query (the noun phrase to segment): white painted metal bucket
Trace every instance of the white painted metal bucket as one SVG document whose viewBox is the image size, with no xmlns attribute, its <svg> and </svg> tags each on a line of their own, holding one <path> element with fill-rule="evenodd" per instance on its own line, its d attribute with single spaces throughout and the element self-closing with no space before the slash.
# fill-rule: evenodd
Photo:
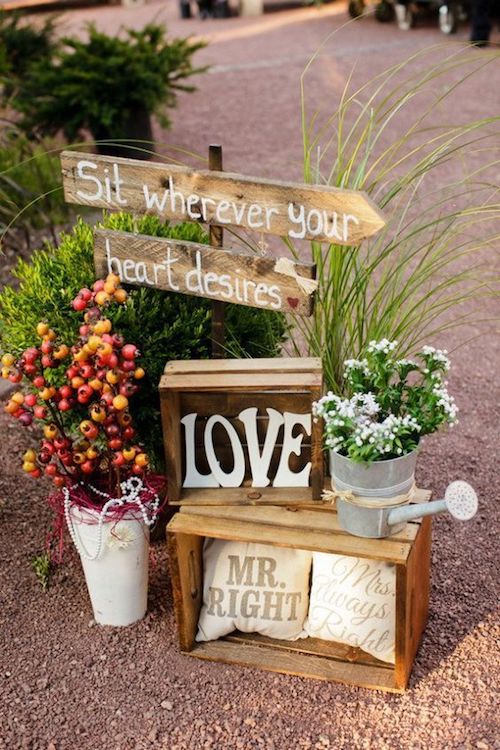
<svg viewBox="0 0 500 750">
<path fill-rule="evenodd" d="M 141 516 L 140 512 L 129 511 L 119 521 L 108 519 L 100 525 L 98 521 L 99 511 L 73 506 L 69 509 L 73 540 L 80 555 L 87 585 L 96 622 L 103 625 L 122 626 L 129 625 L 143 618 L 147 609 L 149 546 L 149 528 Z"/>
</svg>

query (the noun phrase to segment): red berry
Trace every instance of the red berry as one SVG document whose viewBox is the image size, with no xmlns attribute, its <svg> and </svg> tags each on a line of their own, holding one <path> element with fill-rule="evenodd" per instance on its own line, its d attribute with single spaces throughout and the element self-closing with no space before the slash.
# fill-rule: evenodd
<svg viewBox="0 0 500 750">
<path fill-rule="evenodd" d="M 81 337 L 85 337 L 89 335 L 90 330 L 89 326 L 85 324 L 84 324 L 79 327 L 79 333 Z"/>
<path fill-rule="evenodd" d="M 73 395 L 73 389 L 68 384 L 61 386 L 59 389 L 59 393 L 61 397 L 67 399 L 72 397 Z"/>
<path fill-rule="evenodd" d="M 123 431 L 123 439 L 128 441 L 132 439 L 135 435 L 135 430 L 131 426 L 127 426 Z"/>
<path fill-rule="evenodd" d="M 44 377 L 42 375 L 36 376 L 33 381 L 33 385 L 37 388 L 42 388 L 44 387 L 46 382 Z"/>
<path fill-rule="evenodd" d="M 37 478 L 41 477 L 41 471 L 38 467 L 33 470 L 29 472 L 29 475 L 34 478 Z"/>
<path fill-rule="evenodd" d="M 92 289 L 93 287 L 94 292 L 96 292 L 100 291 L 104 289 L 105 281 L 101 279 L 99 279 L 94 283 Z"/>
<path fill-rule="evenodd" d="M 57 466 L 54 464 L 48 464 L 45 468 L 45 474 L 50 477 L 54 477 L 57 473 Z"/>
<path fill-rule="evenodd" d="M 31 425 L 33 420 L 33 416 L 29 413 L 27 412 L 23 412 L 21 409 L 22 413 L 18 416 L 18 418 L 22 425 L 27 427 Z"/>
<path fill-rule="evenodd" d="M 113 457 L 112 462 L 113 466 L 119 467 L 124 465 L 126 462 L 124 457 L 122 453 L 120 452 L 116 452 Z"/>
<path fill-rule="evenodd" d="M 62 412 L 65 412 L 70 410 L 71 408 L 71 404 L 69 400 L 64 398 L 63 398 L 59 401 L 58 405 L 58 409 Z"/>
<path fill-rule="evenodd" d="M 124 360 L 120 365 L 123 371 L 126 372 L 130 372 L 134 370 L 135 370 L 136 366 L 135 360 Z"/>
<path fill-rule="evenodd" d="M 37 367 L 35 364 L 31 364 L 27 363 L 29 364 L 24 365 L 24 371 L 25 375 L 31 378 L 32 377 L 37 374 Z"/>
<path fill-rule="evenodd" d="M 79 293 L 79 295 L 83 300 L 88 301 L 92 298 L 92 292 L 90 289 L 86 288 L 82 288 Z"/>
<path fill-rule="evenodd" d="M 25 361 L 29 364 L 33 364 L 38 358 L 39 357 L 39 353 L 38 349 L 34 347 L 29 347 L 31 348 L 26 349 L 23 356 Z"/>
<path fill-rule="evenodd" d="M 36 405 L 37 399 L 35 395 L 36 394 L 30 393 L 25 396 L 24 403 L 29 407 L 33 407 Z"/>
<path fill-rule="evenodd" d="M 40 348 L 42 353 L 47 355 L 52 353 L 54 346 L 53 342 L 49 340 L 44 340 L 42 343 Z"/>
<path fill-rule="evenodd" d="M 127 344 L 122 347 L 121 354 L 124 359 L 131 360 L 135 359 L 138 354 L 137 347 L 133 344 Z"/>
<path fill-rule="evenodd" d="M 46 408 L 40 405 L 38 405 L 34 407 L 34 414 L 35 418 L 40 419 L 45 419 L 48 413 Z"/>
<path fill-rule="evenodd" d="M 81 469 L 83 473 L 88 474 L 92 473 L 94 470 L 95 465 L 93 461 L 87 460 L 80 465 L 80 469 Z"/>
<path fill-rule="evenodd" d="M 38 455 L 38 461 L 43 464 L 49 464 L 51 460 L 52 455 L 51 454 L 48 450 L 42 448 Z"/>
<path fill-rule="evenodd" d="M 94 368 L 90 365 L 89 364 L 85 364 L 80 367 L 80 374 L 83 378 L 87 380 L 92 378 L 95 376 L 95 372 Z"/>
<path fill-rule="evenodd" d="M 105 427 L 105 431 L 109 438 L 110 437 L 117 437 L 120 433 L 120 428 L 115 424 L 110 424 Z"/>
<path fill-rule="evenodd" d="M 75 311 L 81 312 L 87 308 L 87 301 L 82 298 L 83 297 L 78 296 L 73 300 L 72 305 L 72 306 Z"/>
<path fill-rule="evenodd" d="M 41 361 L 42 367 L 47 368 L 53 367 L 55 363 L 54 362 L 54 361 L 50 355 L 43 355 L 41 359 Z"/>
<path fill-rule="evenodd" d="M 94 392 L 91 386 L 86 383 L 78 388 L 78 403 L 87 403 L 92 396 Z"/>
<path fill-rule="evenodd" d="M 17 383 L 21 382 L 22 378 L 22 376 L 21 372 L 17 371 L 13 371 L 8 377 L 9 381 L 13 383 Z"/>
<path fill-rule="evenodd" d="M 60 489 L 60 488 L 64 486 L 65 482 L 64 476 L 60 475 L 55 475 L 53 479 L 53 482 L 56 487 Z"/>
<path fill-rule="evenodd" d="M 115 451 L 119 450 L 122 446 L 122 440 L 118 437 L 114 437 L 108 441 L 108 445 L 111 450 L 115 450 Z"/>
</svg>

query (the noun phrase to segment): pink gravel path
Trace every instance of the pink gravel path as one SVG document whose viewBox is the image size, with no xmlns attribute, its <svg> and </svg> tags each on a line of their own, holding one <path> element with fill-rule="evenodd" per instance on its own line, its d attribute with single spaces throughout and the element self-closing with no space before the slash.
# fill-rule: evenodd
<svg viewBox="0 0 500 750">
<path fill-rule="evenodd" d="M 0 486 L 1 513 L 0 578 L 2 650 L 0 660 L 0 750 L 226 750 L 258 748 L 265 750 L 349 749 L 384 750 L 490 750 L 500 747 L 497 692 L 499 623 L 498 616 L 498 447 L 500 342 L 497 322 L 492 324 L 472 343 L 455 354 L 450 386 L 461 408 L 461 424 L 448 436 L 429 440 L 420 463 L 418 482 L 439 494 L 451 479 L 461 477 L 473 482 L 481 496 L 481 509 L 473 521 L 463 526 L 442 515 L 434 524 L 433 577 L 429 624 L 415 664 L 409 691 L 403 697 L 193 660 L 178 653 L 164 547 L 156 545 L 157 564 L 151 574 L 149 613 L 143 622 L 124 630 L 95 627 L 77 555 L 71 550 L 67 565 L 60 569 L 49 592 L 43 594 L 30 569 L 30 558 L 40 549 L 50 516 L 43 502 L 44 486 L 23 479 L 18 465 L 27 439 L 1 414 L 0 431 L 4 447 Z M 157 16 L 166 19 L 173 34 L 201 34 L 211 41 L 198 60 L 213 65 L 211 72 L 199 79 L 199 91 L 180 98 L 172 130 L 162 136 L 167 143 L 205 154 L 210 141 L 224 144 L 226 169 L 283 179 L 300 177 L 299 76 L 309 58 L 327 34 L 347 20 L 344 3 L 265 14 L 264 18 L 205 22 L 177 20 L 177 4 L 172 0 L 135 9 L 101 8 L 68 12 L 65 25 L 74 30 L 90 19 L 109 31 L 122 24 L 139 26 Z M 431 44 L 461 44 L 468 36 L 464 25 L 453 42 L 442 38 L 434 21 L 424 23 L 410 34 L 366 18 L 345 28 L 327 44 L 309 85 L 312 98 L 327 108 L 355 61 L 359 81 Z M 463 96 L 449 100 L 442 115 L 451 121 L 499 113 L 500 70 L 498 64 L 467 85 Z M 468 331 L 439 342 L 450 349 L 468 337 Z M 500 316 L 499 300 L 489 303 L 488 316 Z"/>
</svg>

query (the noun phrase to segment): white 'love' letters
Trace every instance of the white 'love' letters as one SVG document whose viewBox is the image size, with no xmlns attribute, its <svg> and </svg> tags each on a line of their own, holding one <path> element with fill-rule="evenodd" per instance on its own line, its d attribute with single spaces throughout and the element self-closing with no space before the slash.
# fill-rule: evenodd
<svg viewBox="0 0 500 750">
<path fill-rule="evenodd" d="M 273 408 L 267 408 L 268 421 L 263 446 L 260 446 L 257 426 L 258 412 L 257 407 L 250 407 L 240 412 L 237 418 L 244 426 L 245 441 L 251 473 L 252 487 L 267 487 L 271 482 L 269 475 L 271 460 L 276 447 L 281 428 L 283 428 L 283 435 L 280 459 L 276 473 L 272 481 L 272 487 L 308 487 L 311 468 L 310 460 L 300 471 L 295 472 L 290 469 L 289 460 L 291 453 L 300 457 L 304 435 L 302 431 L 294 437 L 294 429 L 297 425 L 303 428 L 307 436 L 311 435 L 312 422 L 311 413 L 300 414 L 289 412 L 282 413 Z M 189 413 L 180 420 L 184 426 L 185 444 L 185 474 L 183 486 L 187 488 L 204 487 L 240 487 L 245 477 L 245 456 L 244 447 L 234 426 L 226 417 L 219 415 L 211 415 L 205 423 L 203 438 L 203 445 L 210 470 L 209 474 L 201 474 L 197 467 L 196 460 L 195 427 L 198 413 Z M 213 431 L 216 424 L 221 425 L 227 434 L 227 441 L 231 447 L 233 458 L 233 469 L 228 472 L 223 470 L 214 448 Z"/>
</svg>

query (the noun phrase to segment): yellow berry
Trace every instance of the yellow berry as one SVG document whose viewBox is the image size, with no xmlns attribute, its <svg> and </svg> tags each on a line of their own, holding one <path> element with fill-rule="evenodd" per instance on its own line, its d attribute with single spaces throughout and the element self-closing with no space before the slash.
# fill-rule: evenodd
<svg viewBox="0 0 500 750">
<path fill-rule="evenodd" d="M 102 306 L 109 302 L 111 298 L 109 294 L 103 290 L 100 290 L 95 296 L 95 302 L 98 306 Z"/>
<path fill-rule="evenodd" d="M 2 365 L 6 367 L 10 367 L 14 364 L 15 360 L 14 356 L 11 354 L 6 353 L 2 356 L 1 361 Z"/>
<path fill-rule="evenodd" d="M 21 405 L 24 403 L 24 394 L 20 391 L 18 391 L 11 396 L 11 400 L 15 402 L 16 404 Z"/>
<path fill-rule="evenodd" d="M 9 367 L 3 367 L 1 371 L 1 374 L 2 378 L 6 379 L 8 378 L 10 374 L 10 370 Z"/>
<path fill-rule="evenodd" d="M 135 462 L 138 466 L 142 467 L 146 466 L 149 462 L 149 460 L 147 454 L 143 453 L 139 453 L 135 458 Z"/>
<path fill-rule="evenodd" d="M 120 411 L 126 409 L 128 405 L 128 399 L 124 396 L 120 394 L 120 395 L 115 396 L 113 399 L 113 406 L 116 410 Z"/>
<path fill-rule="evenodd" d="M 35 470 L 37 467 L 35 463 L 27 461 L 25 461 L 22 467 L 24 471 L 28 473 Z"/>
<path fill-rule="evenodd" d="M 102 341 L 101 337 L 97 335 L 93 335 L 91 336 L 90 336 L 86 345 L 86 348 L 91 352 L 95 352 L 100 345 L 101 345 Z"/>
<path fill-rule="evenodd" d="M 127 292 L 122 288 L 120 288 L 115 291 L 113 296 L 114 296 L 115 301 L 121 304 L 125 302 L 127 299 Z"/>
<path fill-rule="evenodd" d="M 36 328 L 37 334 L 41 337 L 45 336 L 48 332 L 49 331 L 49 327 L 47 323 L 43 322 L 39 322 Z"/>
<path fill-rule="evenodd" d="M 23 456 L 23 460 L 26 462 L 35 462 L 37 457 L 35 451 L 31 449 L 30 449 L 25 452 Z"/>
<path fill-rule="evenodd" d="M 143 368 L 139 367 L 134 372 L 134 378 L 137 379 L 142 379 L 145 375 L 145 371 Z"/>
</svg>

